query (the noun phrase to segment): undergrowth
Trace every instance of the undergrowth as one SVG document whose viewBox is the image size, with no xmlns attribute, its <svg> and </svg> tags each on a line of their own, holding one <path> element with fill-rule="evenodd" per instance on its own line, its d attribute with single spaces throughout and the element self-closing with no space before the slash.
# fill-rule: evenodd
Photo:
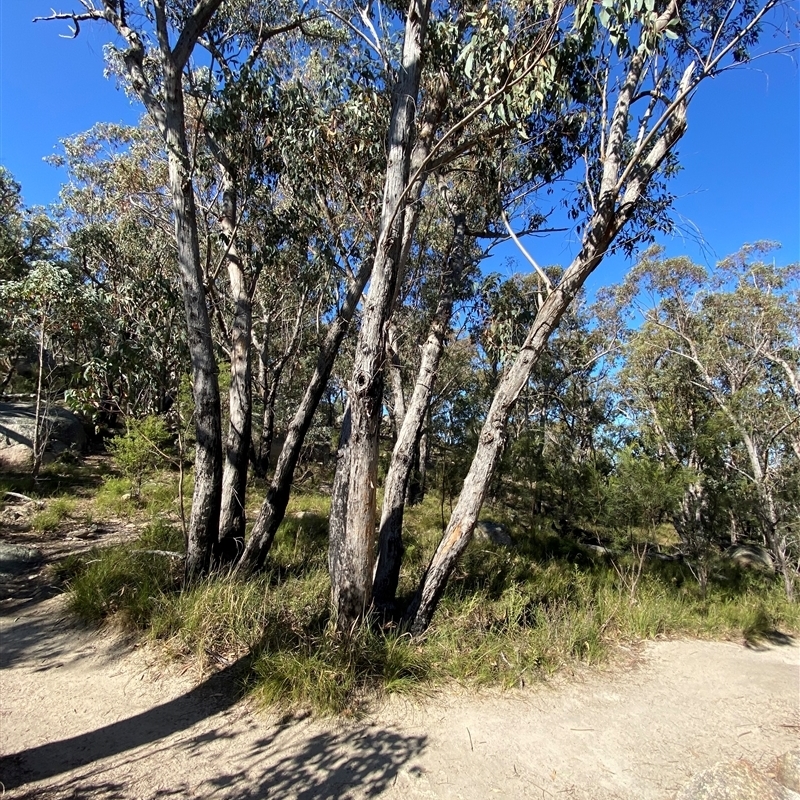
<svg viewBox="0 0 800 800">
<path fill-rule="evenodd" d="M 151 550 L 173 551 L 183 547 L 179 529 L 153 522 L 138 541 L 64 561 L 60 577 L 69 583 L 72 608 L 86 620 L 118 620 L 147 632 L 173 654 L 193 657 L 205 668 L 241 662 L 247 691 L 263 704 L 288 708 L 309 707 L 325 714 L 357 710 L 364 701 L 386 693 L 410 691 L 452 679 L 470 685 L 517 686 L 536 681 L 569 665 L 601 662 L 617 643 L 660 637 L 744 638 L 752 642 L 773 636 L 777 629 L 800 631 L 800 605 L 788 603 L 778 580 L 720 563 L 703 597 L 686 566 L 677 562 L 639 561 L 633 553 L 608 562 L 557 536 L 516 531 L 513 551 L 485 542 L 473 542 L 452 578 L 430 629 L 422 639 L 411 639 L 399 626 L 371 621 L 343 638 L 331 625 L 327 568 L 327 500 L 310 494 L 295 497 L 271 551 L 268 571 L 246 582 L 230 576 L 203 581 L 187 590 L 180 591 L 181 561 Z M 440 534 L 434 502 L 409 510 L 402 594 L 407 599 Z"/>
</svg>

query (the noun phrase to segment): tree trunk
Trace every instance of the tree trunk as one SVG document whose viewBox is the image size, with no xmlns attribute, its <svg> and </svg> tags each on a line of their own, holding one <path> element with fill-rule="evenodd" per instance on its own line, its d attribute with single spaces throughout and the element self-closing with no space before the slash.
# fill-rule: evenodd
<svg viewBox="0 0 800 800">
<path fill-rule="evenodd" d="M 682 497 L 680 508 L 673 518 L 673 523 L 680 538 L 687 550 L 687 554 L 694 563 L 690 565 L 694 572 L 700 588 L 701 595 L 705 596 L 707 590 L 709 571 L 708 555 L 709 547 L 706 512 L 707 506 L 707 496 L 702 482 L 698 479 L 687 486 Z M 690 464 L 694 469 L 699 470 L 699 464 Z"/>
<path fill-rule="evenodd" d="M 46 303 L 42 303 L 41 318 L 39 328 L 38 369 L 34 427 L 32 446 L 32 479 L 37 480 L 42 465 L 46 443 L 45 426 L 42 409 L 43 377 L 45 358 L 45 333 L 48 310 Z"/>
<path fill-rule="evenodd" d="M 390 411 L 395 437 L 399 434 L 404 422 L 406 410 L 405 398 L 403 386 L 401 364 L 398 351 L 398 333 L 395 325 L 390 323 L 387 329 L 387 360 L 391 390 L 391 400 Z"/>
<path fill-rule="evenodd" d="M 251 574 L 263 566 L 277 530 L 284 517 L 290 494 L 292 481 L 303 443 L 318 405 L 325 391 L 339 348 L 354 314 L 370 273 L 370 265 L 368 261 L 362 267 L 348 293 L 344 303 L 335 320 L 331 323 L 317 359 L 317 365 L 299 406 L 287 430 L 286 437 L 268 490 L 238 565 L 238 571 L 243 574 Z"/>
<path fill-rule="evenodd" d="M 422 48 L 431 0 L 412 0 L 407 11 L 401 66 L 393 91 L 392 113 L 388 133 L 388 154 L 380 227 L 369 292 L 365 304 L 360 332 L 355 353 L 352 383 L 348 388 L 351 413 L 350 460 L 348 498 L 344 519 L 341 563 L 343 568 L 332 587 L 337 625 L 341 631 L 351 630 L 371 605 L 375 552 L 375 521 L 379 423 L 383 397 L 383 362 L 385 355 L 385 328 L 391 312 L 402 264 L 403 244 L 409 240 L 403 235 L 422 61 Z"/>
<path fill-rule="evenodd" d="M 573 269 L 571 281 L 565 278 L 549 297 L 539 314 L 517 358 L 501 379 L 480 435 L 477 449 L 458 500 L 444 534 L 405 616 L 413 634 L 420 634 L 428 627 L 452 571 L 470 540 L 495 469 L 504 448 L 507 417 L 558 322 L 593 267 L 585 267 L 577 273 Z M 579 257 L 588 255 L 585 248 Z"/>
<path fill-rule="evenodd" d="M 229 404 L 229 423 L 222 479 L 222 489 L 219 530 L 215 559 L 221 565 L 232 563 L 243 549 L 246 523 L 245 504 L 252 422 L 252 387 L 250 354 L 252 331 L 252 286 L 245 273 L 243 262 L 235 243 L 237 219 L 237 193 L 233 177 L 227 169 L 223 168 L 223 213 L 220 222 L 227 250 L 226 259 L 229 276 L 231 296 L 235 307 L 233 323 L 231 327 L 231 346 Z"/>
<path fill-rule="evenodd" d="M 686 131 L 686 111 L 694 65 L 687 68 L 681 80 L 677 96 L 663 130 L 648 153 L 634 153 L 635 160 L 626 164 L 625 143 L 631 105 L 639 86 L 647 55 L 643 45 L 632 57 L 630 67 L 617 97 L 602 158 L 603 169 L 596 207 L 588 223 L 580 251 L 540 308 L 517 357 L 501 378 L 481 432 L 475 455 L 444 534 L 405 615 L 412 634 L 420 634 L 428 627 L 452 571 L 470 540 L 491 479 L 504 447 L 508 415 L 543 351 L 551 334 L 585 281 L 601 262 L 610 244 L 631 218 L 653 175 Z M 662 30 L 678 11 L 674 1 L 655 25 Z M 626 183 L 619 180 L 624 168 L 631 175 Z"/>
<path fill-rule="evenodd" d="M 280 383 L 284 368 L 298 348 L 302 333 L 304 308 L 306 299 L 304 296 L 298 307 L 292 334 L 281 355 L 270 364 L 268 357 L 269 339 L 269 317 L 265 313 L 263 322 L 267 323 L 263 341 L 259 349 L 259 379 L 262 390 L 263 408 L 261 436 L 257 448 L 253 448 L 253 461 L 256 474 L 262 478 L 266 476 L 270 467 L 275 425 L 275 407 Z"/>
<path fill-rule="evenodd" d="M 349 402 L 345 409 L 337 451 L 337 467 L 335 472 L 331 498 L 331 512 L 330 517 L 328 562 L 332 588 L 334 607 L 338 607 L 337 589 L 345 582 L 347 570 L 345 562 L 346 555 L 344 547 L 344 525 L 348 500 L 350 465 L 350 451 L 351 415 Z"/>
<path fill-rule="evenodd" d="M 256 453 L 255 466 L 256 474 L 265 478 L 271 465 L 271 456 L 275 425 L 275 406 L 277 398 L 277 392 L 280 380 L 281 372 L 276 370 L 271 371 L 267 379 L 266 370 L 262 363 L 263 393 L 263 401 L 262 430 Z"/>
<path fill-rule="evenodd" d="M 427 414 L 427 426 L 420 435 L 417 453 L 416 475 L 412 477 L 408 499 L 409 505 L 416 505 L 423 502 L 426 494 L 426 489 L 429 437 L 429 432 L 431 421 L 430 405 Z"/>
<path fill-rule="evenodd" d="M 373 590 L 374 602 L 378 607 L 389 608 L 394 604 L 403 552 L 402 527 L 407 491 L 422 430 L 426 417 L 452 312 L 455 290 L 464 268 L 466 224 L 464 213 L 455 217 L 454 238 L 448 264 L 441 274 L 440 296 L 427 339 L 423 347 L 420 367 L 412 396 L 404 416 L 404 422 L 399 430 L 384 488 L 384 497 L 380 524 L 377 562 Z"/>
<path fill-rule="evenodd" d="M 187 342 L 192 365 L 196 431 L 195 480 L 191 514 L 187 531 L 186 580 L 192 582 L 207 572 L 218 530 L 221 492 L 222 463 L 220 404 L 217 368 L 203 283 L 194 194 L 190 175 L 188 147 L 186 138 L 181 72 L 171 62 L 165 66 L 166 147 L 169 167 L 169 185 L 172 197 L 178 262 L 181 277 L 188 334 Z"/>
</svg>

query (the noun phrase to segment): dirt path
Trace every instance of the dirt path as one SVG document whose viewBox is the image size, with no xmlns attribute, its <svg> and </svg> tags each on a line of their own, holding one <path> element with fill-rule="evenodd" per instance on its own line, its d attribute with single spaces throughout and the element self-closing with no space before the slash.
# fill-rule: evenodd
<svg viewBox="0 0 800 800">
<path fill-rule="evenodd" d="M 668 798 L 695 773 L 718 762 L 745 758 L 763 769 L 798 742 L 798 647 L 795 643 L 755 650 L 732 643 L 681 641 L 652 643 L 611 670 L 588 670 L 572 679 L 508 694 L 446 692 L 421 701 L 392 700 L 358 723 L 302 719 L 280 722 L 234 701 L 230 690 L 233 667 L 195 687 L 188 674 L 165 673 L 152 651 L 74 626 L 65 618 L 61 597 L 6 608 L 0 619 L 0 753 L 0 776 L 9 798 L 303 798 L 538 798 Z"/>
</svg>

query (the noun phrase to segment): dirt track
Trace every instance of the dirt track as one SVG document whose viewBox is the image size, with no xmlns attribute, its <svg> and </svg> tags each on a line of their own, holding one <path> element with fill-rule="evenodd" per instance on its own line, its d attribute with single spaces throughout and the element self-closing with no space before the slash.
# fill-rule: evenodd
<svg viewBox="0 0 800 800">
<path fill-rule="evenodd" d="M 587 670 L 566 680 L 507 694 L 448 691 L 424 700 L 394 699 L 357 723 L 298 719 L 282 722 L 233 701 L 234 665 L 197 686 L 188 675 L 161 668 L 155 654 L 110 636 L 73 626 L 65 617 L 61 597 L 8 608 L 0 619 L 2 650 L 0 657 L 0 777 L 10 798 L 314 798 L 608 798 L 667 799 L 695 773 L 718 762 L 744 758 L 767 771 L 775 756 L 796 745 L 799 728 L 798 644 L 773 645 L 757 651 L 734 643 L 679 641 L 651 643 L 607 670 Z"/>
</svg>

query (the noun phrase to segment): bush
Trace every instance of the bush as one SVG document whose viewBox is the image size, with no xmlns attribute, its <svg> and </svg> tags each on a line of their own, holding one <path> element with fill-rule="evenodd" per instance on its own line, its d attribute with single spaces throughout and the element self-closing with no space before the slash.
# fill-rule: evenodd
<svg viewBox="0 0 800 800">
<path fill-rule="evenodd" d="M 123 435 L 114 437 L 109 444 L 109 448 L 119 468 L 132 483 L 132 494 L 139 497 L 142 481 L 146 474 L 167 463 L 169 458 L 164 450 L 169 446 L 171 438 L 163 418 L 155 415 L 151 415 L 139 420 L 127 419 L 127 432 Z"/>
</svg>

